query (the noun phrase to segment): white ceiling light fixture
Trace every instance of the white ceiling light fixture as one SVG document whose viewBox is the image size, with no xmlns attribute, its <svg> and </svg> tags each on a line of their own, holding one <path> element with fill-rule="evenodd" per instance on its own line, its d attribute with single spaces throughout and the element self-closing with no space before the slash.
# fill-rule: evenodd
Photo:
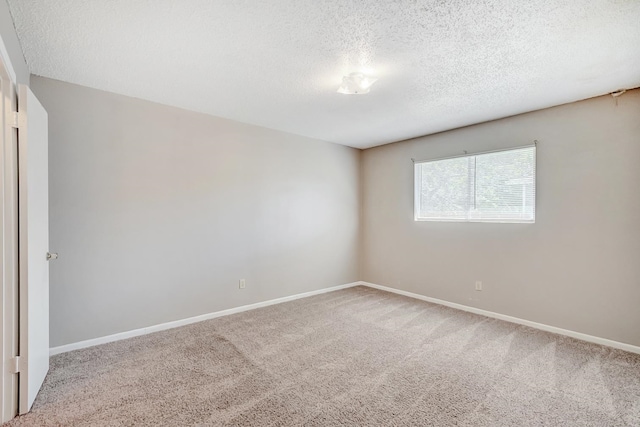
<svg viewBox="0 0 640 427">
<path fill-rule="evenodd" d="M 369 93 L 371 86 L 378 80 L 367 76 L 362 73 L 358 72 L 353 72 L 348 75 L 343 77 L 342 83 L 337 92 L 343 94 L 364 94 Z"/>
</svg>

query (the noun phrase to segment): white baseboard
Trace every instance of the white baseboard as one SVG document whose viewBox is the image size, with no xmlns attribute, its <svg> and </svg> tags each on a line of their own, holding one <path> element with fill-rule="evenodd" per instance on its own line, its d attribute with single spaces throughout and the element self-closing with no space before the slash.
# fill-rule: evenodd
<svg viewBox="0 0 640 427">
<path fill-rule="evenodd" d="M 147 334 L 174 328 L 206 320 L 242 312 L 307 297 L 361 285 L 425 301 L 513 323 L 519 324 L 541 330 L 566 336 L 593 343 L 640 354 L 640 347 L 632 345 L 548 325 L 464 305 L 434 298 L 368 282 L 360 281 L 347 284 L 265 301 L 192 317 L 115 334 L 50 348 L 50 355 L 54 355 L 80 349 Z"/>
<path fill-rule="evenodd" d="M 360 281 L 346 284 L 298 294 L 242 306 L 174 321 L 128 331 L 106 336 L 50 348 L 50 356 L 58 354 L 89 347 L 134 337 L 174 328 L 215 318 L 251 310 L 303 298 L 361 285 Z"/>
<path fill-rule="evenodd" d="M 640 354 L 640 347 L 633 345 L 594 336 L 548 325 L 485 310 L 446 301 L 388 287 L 366 282 L 360 282 L 361 285 L 393 293 L 425 301 L 493 318 L 530 327 L 541 330 L 566 336 L 585 341 L 635 353 Z"/>
</svg>

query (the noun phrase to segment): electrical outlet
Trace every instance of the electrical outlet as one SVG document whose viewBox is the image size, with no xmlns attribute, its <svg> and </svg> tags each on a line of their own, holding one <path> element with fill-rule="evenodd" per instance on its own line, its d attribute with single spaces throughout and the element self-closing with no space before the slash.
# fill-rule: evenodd
<svg viewBox="0 0 640 427">
<path fill-rule="evenodd" d="M 480 281 L 476 281 L 475 284 L 475 290 L 478 291 L 482 291 L 482 282 Z"/>
<path fill-rule="evenodd" d="M 246 287 L 246 283 L 245 279 L 240 279 L 239 282 L 239 289 L 244 289 Z"/>
</svg>

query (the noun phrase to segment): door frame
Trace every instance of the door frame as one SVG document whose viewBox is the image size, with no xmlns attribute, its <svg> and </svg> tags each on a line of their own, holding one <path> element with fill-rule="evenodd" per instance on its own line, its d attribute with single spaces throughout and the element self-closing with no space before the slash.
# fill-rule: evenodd
<svg viewBox="0 0 640 427">
<path fill-rule="evenodd" d="M 4 55 L 0 55 L 0 76 L 1 92 L 0 107 L 2 128 L 0 132 L 0 153 L 2 154 L 0 164 L 0 260 L 0 278 L 1 282 L 0 301 L 2 312 L 0 319 L 0 350 L 2 361 L 0 372 L 0 424 L 15 417 L 18 412 L 18 375 L 15 368 L 16 357 L 19 353 L 19 288 L 18 201 L 18 148 L 17 129 L 13 123 L 17 106 L 16 82 L 10 64 L 4 61 Z"/>
</svg>

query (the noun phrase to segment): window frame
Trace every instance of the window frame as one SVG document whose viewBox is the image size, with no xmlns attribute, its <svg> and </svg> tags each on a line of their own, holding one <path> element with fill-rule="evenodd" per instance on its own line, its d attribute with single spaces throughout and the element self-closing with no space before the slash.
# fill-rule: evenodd
<svg viewBox="0 0 640 427">
<path fill-rule="evenodd" d="M 414 222 L 442 222 L 465 223 L 488 223 L 533 224 L 536 222 L 537 200 L 538 195 L 537 186 L 537 140 L 534 144 L 480 152 L 462 154 L 458 155 L 425 160 L 418 160 L 412 159 L 414 167 L 413 191 L 414 207 Z M 533 149 L 533 183 L 534 193 L 532 219 L 498 218 L 494 219 L 474 218 L 470 217 L 468 211 L 465 219 L 457 218 L 428 218 L 419 216 L 419 209 L 421 201 L 421 196 L 420 192 L 422 188 L 418 178 L 419 174 L 418 169 L 422 164 L 442 161 L 460 158 L 470 158 L 480 156 L 487 154 L 498 153 L 520 150 Z M 475 179 L 472 186 L 474 186 L 473 197 L 477 196 L 477 189 Z M 471 186 L 471 181 L 467 184 Z M 471 196 L 471 191 L 469 191 L 469 196 Z"/>
</svg>

